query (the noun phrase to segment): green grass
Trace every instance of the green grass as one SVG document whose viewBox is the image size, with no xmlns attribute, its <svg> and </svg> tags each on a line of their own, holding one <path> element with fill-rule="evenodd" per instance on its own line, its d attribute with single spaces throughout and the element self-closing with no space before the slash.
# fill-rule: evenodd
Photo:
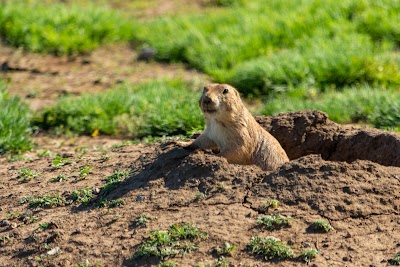
<svg viewBox="0 0 400 267">
<path fill-rule="evenodd" d="M 299 259 L 300 259 L 305 262 L 308 263 L 319 254 L 319 251 L 315 249 L 305 249 L 307 250 L 302 250 L 300 254 Z"/>
<path fill-rule="evenodd" d="M 371 124 L 378 128 L 392 128 L 400 127 L 400 92 L 395 90 L 387 89 L 381 87 L 373 88 L 369 86 L 364 86 L 360 88 L 356 87 L 348 87 L 340 91 L 330 90 L 324 93 L 319 93 L 312 88 L 306 87 L 298 87 L 288 92 L 288 94 L 281 94 L 268 100 L 260 114 L 267 115 L 274 115 L 281 112 L 301 110 L 309 109 L 314 110 L 320 110 L 326 112 L 331 120 L 341 123 L 363 122 Z"/>
<path fill-rule="evenodd" d="M 392 61 L 378 55 L 384 51 L 380 47 L 376 47 L 367 35 L 355 34 L 337 35 L 328 41 L 325 35 L 300 39 L 292 49 L 278 51 L 270 56 L 260 57 L 240 64 L 235 68 L 232 76 L 227 81 L 240 89 L 245 95 L 256 94 L 269 95 L 274 92 L 286 91 L 291 86 L 305 85 L 322 91 L 328 88 L 341 88 L 345 86 L 363 83 L 368 83 L 374 85 L 400 85 L 400 67 Z"/>
<path fill-rule="evenodd" d="M 46 110 L 36 118 L 35 124 L 45 129 L 56 128 L 58 132 L 72 132 L 80 134 L 90 134 L 98 130 L 100 134 L 115 135 L 128 135 L 134 138 L 142 138 L 148 136 L 186 135 L 193 130 L 203 128 L 204 120 L 198 107 L 197 102 L 198 97 L 193 89 L 194 85 L 175 80 L 171 81 L 153 81 L 135 86 L 123 85 L 98 94 L 87 94 L 80 97 L 68 97 L 61 100 L 53 107 Z"/>
<path fill-rule="evenodd" d="M 400 252 L 398 252 L 393 258 L 389 260 L 389 263 L 392 265 L 400 265 Z"/>
<path fill-rule="evenodd" d="M 34 208 L 38 207 L 51 208 L 55 207 L 62 206 L 65 204 L 65 199 L 59 195 L 58 194 L 54 194 L 52 195 L 45 195 L 37 197 L 30 198 L 28 201 L 29 207 Z"/>
<path fill-rule="evenodd" d="M 125 171 L 115 170 L 115 172 L 111 175 L 105 178 L 106 184 L 100 188 L 100 195 L 104 197 L 105 196 L 118 187 L 121 183 L 123 181 L 128 177 L 130 173 L 129 171 Z"/>
<path fill-rule="evenodd" d="M 218 246 L 214 248 L 213 247 L 213 252 L 215 252 L 218 256 L 225 255 L 232 255 L 232 253 L 236 250 L 237 246 L 233 244 L 233 245 L 227 242 L 225 242 L 223 247 L 222 248 Z"/>
<path fill-rule="evenodd" d="M 270 1 L 251 1 L 198 15 L 186 15 L 158 18 L 143 26 L 137 31 L 136 38 L 144 42 L 144 46 L 150 46 L 157 50 L 156 60 L 171 62 L 179 61 L 184 62 L 208 74 L 217 82 L 230 82 L 247 95 L 265 95 L 273 91 L 285 89 L 292 85 L 305 84 L 316 85 L 321 90 L 327 87 L 341 87 L 365 82 L 374 85 L 396 86 L 400 84 L 400 67 L 390 54 L 396 53 L 400 38 L 398 30 L 400 23 L 398 2 L 389 0 L 348 0 L 339 2 L 332 0 L 315 1 L 309 0 L 301 0 L 285 1 L 274 0 Z"/>
<path fill-rule="evenodd" d="M 53 53 L 59 55 L 63 54 L 70 55 L 81 53 L 96 48 L 105 43 L 131 39 L 135 28 L 133 21 L 123 17 L 116 12 L 105 6 L 91 4 L 87 5 L 70 5 L 62 3 L 57 3 L 47 4 L 40 1 L 18 1 L 7 1 L 0 10 L 0 34 L 8 44 L 18 47 L 22 47 L 30 51 L 37 52 Z"/>
<path fill-rule="evenodd" d="M 93 192 L 92 188 L 81 188 L 83 189 L 76 190 L 72 192 L 71 197 L 72 201 L 79 203 L 81 203 L 86 206 L 93 197 Z"/>
<path fill-rule="evenodd" d="M 112 199 L 114 200 L 101 199 L 98 204 L 97 207 L 99 208 L 106 207 L 110 208 L 114 208 L 125 205 L 125 201 L 122 199 Z"/>
<path fill-rule="evenodd" d="M 30 181 L 39 175 L 38 173 L 34 171 L 29 168 L 23 167 L 18 172 L 18 177 L 20 182 L 24 182 L 25 183 Z"/>
<path fill-rule="evenodd" d="M 276 229 L 289 226 L 289 224 L 292 219 L 293 218 L 282 215 L 278 213 L 276 213 L 272 215 L 267 215 L 258 217 L 257 220 L 257 224 L 265 227 L 268 229 L 273 230 L 271 229 Z"/>
<path fill-rule="evenodd" d="M 289 247 L 289 246 L 280 241 L 276 240 L 272 238 L 256 237 L 252 237 L 248 247 L 254 255 L 261 255 L 265 257 L 265 259 L 270 260 L 274 259 L 281 260 L 290 259 L 294 257 L 294 253 Z"/>
<path fill-rule="evenodd" d="M 180 224 L 175 224 L 170 226 L 168 230 L 164 231 L 160 230 L 156 230 L 150 233 L 148 238 L 139 246 L 138 250 L 134 253 L 133 258 L 151 257 L 155 257 L 162 260 L 168 257 L 175 257 L 178 255 L 184 255 L 198 249 L 198 242 L 207 238 L 208 234 L 202 231 L 197 227 L 189 223 L 182 223 Z"/>
<path fill-rule="evenodd" d="M 7 152 L 12 153 L 17 153 L 31 149 L 32 144 L 29 136 L 31 132 L 29 110 L 28 106 L 17 97 L 10 96 L 6 91 L 6 86 L 4 82 L 0 80 L 0 154 L 3 154 Z"/>
<path fill-rule="evenodd" d="M 315 230 L 324 232 L 326 233 L 334 229 L 327 220 L 323 219 L 318 219 L 312 223 L 310 227 Z"/>
<path fill-rule="evenodd" d="M 72 161 L 70 159 L 61 157 L 62 156 L 56 156 L 52 161 L 52 165 L 55 167 L 61 167 L 67 165 L 72 164 Z"/>
<path fill-rule="evenodd" d="M 142 214 L 136 218 L 134 222 L 134 224 L 136 227 L 140 227 L 144 226 L 143 227 L 147 225 L 147 224 L 151 219 L 148 215 L 144 214 Z"/>
</svg>

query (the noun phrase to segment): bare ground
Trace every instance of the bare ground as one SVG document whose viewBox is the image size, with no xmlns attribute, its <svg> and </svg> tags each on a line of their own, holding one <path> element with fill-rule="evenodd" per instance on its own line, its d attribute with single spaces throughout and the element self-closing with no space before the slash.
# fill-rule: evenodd
<svg viewBox="0 0 400 267">
<path fill-rule="evenodd" d="M 60 146 L 50 139 L 42 143 L 39 150 L 26 154 L 24 161 L 8 162 L 5 158 L 1 159 L 0 176 L 2 180 L 0 195 L 0 266 L 75 266 L 86 261 L 99 266 L 152 266 L 158 263 L 156 258 L 132 259 L 132 255 L 151 230 L 164 230 L 176 222 L 190 222 L 209 233 L 209 239 L 199 242 L 199 250 L 182 257 L 171 259 L 180 266 L 191 266 L 197 263 L 215 263 L 212 248 L 228 242 L 239 247 L 227 260 L 233 266 L 305 266 L 301 261 L 269 261 L 252 255 L 246 247 L 252 236 L 273 236 L 291 244 L 297 254 L 304 248 L 317 248 L 321 253 L 310 263 L 314 266 L 385 266 L 400 248 L 400 138 L 398 134 L 369 129 L 359 129 L 344 127 L 329 121 L 324 113 L 308 111 L 282 114 L 271 118 L 258 118 L 262 125 L 279 139 L 292 160 L 273 172 L 265 172 L 254 166 L 229 165 L 226 160 L 208 152 L 189 152 L 177 146 L 173 142 L 106 147 L 100 139 L 97 145 L 84 146 L 85 140 L 67 140 Z M 101 195 L 97 193 L 88 205 L 73 204 L 50 208 L 31 208 L 26 204 L 19 204 L 23 196 L 57 194 L 66 198 L 75 190 L 90 186 L 96 194 L 105 183 L 104 178 L 116 170 L 131 170 L 131 175 L 108 195 L 106 199 L 123 199 L 126 205 L 114 208 L 96 208 Z M 256 217 L 275 212 L 294 218 L 287 229 L 268 230 L 257 226 Z M 53 156 L 40 157 L 35 154 L 48 148 L 60 155 L 70 159 L 71 164 L 56 168 L 52 163 Z M 326 218 L 335 229 L 327 233 L 311 231 L 310 224 L 318 218 Z M 23 166 L 33 170 L 40 175 L 24 184 L 17 174 Z M 276 199 L 281 202 L 276 211 L 264 211 L 262 202 L 270 199 Z M 135 219 L 145 212 L 152 220 L 144 227 L 135 227 Z M 79 178 L 80 169 L 88 164 L 94 168 L 86 178 Z M 50 180 L 60 174 L 66 174 L 68 180 L 55 183 Z M 26 222 L 25 214 L 37 216 L 38 221 L 33 223 Z M 51 221 L 50 229 L 40 230 L 38 224 Z M 200 191 L 205 197 L 199 197 Z"/>
</svg>

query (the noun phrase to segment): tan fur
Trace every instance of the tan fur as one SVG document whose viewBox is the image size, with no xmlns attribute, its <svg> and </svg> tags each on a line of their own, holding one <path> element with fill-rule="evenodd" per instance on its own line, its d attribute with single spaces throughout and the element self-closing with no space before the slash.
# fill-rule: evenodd
<svg viewBox="0 0 400 267">
<path fill-rule="evenodd" d="M 221 156 L 226 157 L 229 163 L 246 165 L 250 164 L 254 164 L 260 167 L 264 170 L 273 170 L 289 160 L 287 154 L 276 139 L 259 125 L 251 114 L 244 105 L 237 90 L 231 86 L 226 84 L 211 84 L 205 87 L 199 102 L 200 107 L 206 119 L 206 126 L 205 131 L 188 147 L 192 149 L 214 149 L 219 148 Z"/>
</svg>

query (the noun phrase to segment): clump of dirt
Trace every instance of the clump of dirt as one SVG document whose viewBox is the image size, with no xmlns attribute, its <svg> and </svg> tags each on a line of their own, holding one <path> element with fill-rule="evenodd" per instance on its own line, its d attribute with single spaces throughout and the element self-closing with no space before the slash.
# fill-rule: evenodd
<svg viewBox="0 0 400 267">
<path fill-rule="evenodd" d="M 400 134 L 393 133 L 374 129 L 362 129 L 342 126 L 329 120 L 327 114 L 320 111 L 303 111 L 299 112 L 283 113 L 274 117 L 256 117 L 257 121 L 266 129 L 277 138 L 287 152 L 290 159 L 294 159 L 311 154 L 320 154 L 324 160 L 343 161 L 352 162 L 359 159 L 372 161 L 387 166 L 395 166 L 400 167 Z"/>
<path fill-rule="evenodd" d="M 26 154 L 24 161 L 8 162 L 1 158 L 0 176 L 2 180 L 0 195 L 0 266 L 76 266 L 87 261 L 92 265 L 105 266 L 155 266 L 161 260 L 153 257 L 135 259 L 131 257 L 151 231 L 168 229 L 171 224 L 182 222 L 192 223 L 208 233 L 208 239 L 201 241 L 198 248 L 184 257 L 170 258 L 180 266 L 214 264 L 219 257 L 212 252 L 216 246 L 223 247 L 225 242 L 236 245 L 237 249 L 225 259 L 233 266 L 305 266 L 299 259 L 266 262 L 265 258 L 253 256 L 247 248 L 252 236 L 272 236 L 290 244 L 297 256 L 304 249 L 316 248 L 320 254 L 311 262 L 316 266 L 385 266 L 400 248 L 400 172 L 397 147 L 400 141 L 398 134 L 374 130 L 349 128 L 330 122 L 324 113 L 315 111 L 284 113 L 270 118 L 258 118 L 262 125 L 278 138 L 292 160 L 271 173 L 254 166 L 229 165 L 226 160 L 210 152 L 188 151 L 171 142 L 148 145 L 121 145 L 110 147 L 95 145 L 84 147 L 76 143 L 67 143 L 62 146 L 47 145 L 54 155 L 40 156 L 34 153 Z M 57 194 L 67 200 L 73 190 L 92 187 L 94 196 L 87 205 L 73 202 L 50 208 L 31 207 L 26 203 L 20 204 L 23 197 Z M 292 218 L 289 227 L 269 230 L 258 226 L 256 222 L 260 215 L 278 213 Z M 319 218 L 327 219 L 334 229 L 327 233 L 313 232 L 309 226 Z M 105 178 L 123 169 L 130 172 L 126 179 L 113 184 L 105 191 L 104 186 L 110 181 Z M 18 173 L 23 166 L 37 172 L 39 176 L 26 183 L 19 182 Z M 55 167 L 53 162 L 55 153 L 70 160 L 68 165 Z M 264 204 L 273 199 L 279 200 L 279 207 L 266 209 Z M 89 165 L 93 168 L 85 178 L 79 175 L 82 168 Z M 99 207 L 101 203 L 109 203 L 114 200 L 121 200 L 122 205 Z M 149 219 L 143 226 L 135 223 L 144 213 Z M 55 182 L 53 178 L 64 173 L 68 179 Z M 48 229 L 38 225 L 44 222 L 50 223 Z M 387 148 L 382 156 L 380 144 Z M 369 155 L 373 148 L 378 151 Z M 28 221 L 35 215 L 37 220 Z"/>
</svg>

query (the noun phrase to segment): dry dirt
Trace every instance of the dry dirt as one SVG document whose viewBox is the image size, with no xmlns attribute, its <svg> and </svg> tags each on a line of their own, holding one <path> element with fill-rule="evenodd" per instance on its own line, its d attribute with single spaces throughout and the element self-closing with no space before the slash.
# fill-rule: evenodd
<svg viewBox="0 0 400 267">
<path fill-rule="evenodd" d="M 344 127 L 329 121 L 324 113 L 306 111 L 283 114 L 269 118 L 258 118 L 259 122 L 281 141 L 291 161 L 273 172 L 265 172 L 254 166 L 233 165 L 210 152 L 191 152 L 179 147 L 173 142 L 150 144 L 105 146 L 102 140 L 76 139 L 57 143 L 51 138 L 43 138 L 39 150 L 25 154 L 25 160 L 10 162 L 2 158 L 0 164 L 0 175 L 2 182 L 0 189 L 0 266 L 75 266 L 88 260 L 92 266 L 153 266 L 159 262 L 154 258 L 135 260 L 131 257 L 151 230 L 164 230 L 176 222 L 190 222 L 209 233 L 208 239 L 199 243 L 199 250 L 182 257 L 171 259 L 180 266 L 192 266 L 197 263 L 215 263 L 211 249 L 227 242 L 238 245 L 236 251 L 227 259 L 231 266 L 306 266 L 297 260 L 271 262 L 252 255 L 246 248 L 252 236 L 272 236 L 292 244 L 296 253 L 305 248 L 317 248 L 321 253 L 309 264 L 317 266 L 385 266 L 400 248 L 400 135 L 371 129 L 359 129 Z M 37 196 L 57 193 L 66 198 L 75 190 L 90 186 L 96 193 L 105 183 L 104 178 L 116 170 L 131 170 L 131 175 L 106 197 L 110 199 L 124 199 L 125 205 L 114 208 L 96 208 L 100 197 L 98 193 L 87 206 L 74 204 L 50 208 L 29 208 L 28 204 L 19 204 L 23 196 Z M 256 218 L 266 213 L 262 201 L 276 199 L 281 202 L 276 211 L 293 219 L 288 228 L 270 230 L 256 226 Z M 327 233 L 320 233 L 310 230 L 310 224 L 318 218 L 326 218 L 335 229 Z M 26 183 L 21 182 L 18 173 L 24 166 L 40 174 Z M 70 159 L 71 164 L 56 168 L 51 164 L 55 153 Z M 135 227 L 135 219 L 145 212 L 151 219 L 145 227 Z M 94 168 L 86 178 L 79 178 L 80 169 L 88 164 Z M 50 148 L 54 154 L 40 157 L 36 153 Z M 60 182 L 51 182 L 61 173 L 70 178 Z M 49 229 L 40 231 L 38 223 L 51 222 Z M 38 221 L 29 224 L 24 217 L 37 216 Z M 199 191 L 205 196 L 199 199 Z"/>
</svg>

